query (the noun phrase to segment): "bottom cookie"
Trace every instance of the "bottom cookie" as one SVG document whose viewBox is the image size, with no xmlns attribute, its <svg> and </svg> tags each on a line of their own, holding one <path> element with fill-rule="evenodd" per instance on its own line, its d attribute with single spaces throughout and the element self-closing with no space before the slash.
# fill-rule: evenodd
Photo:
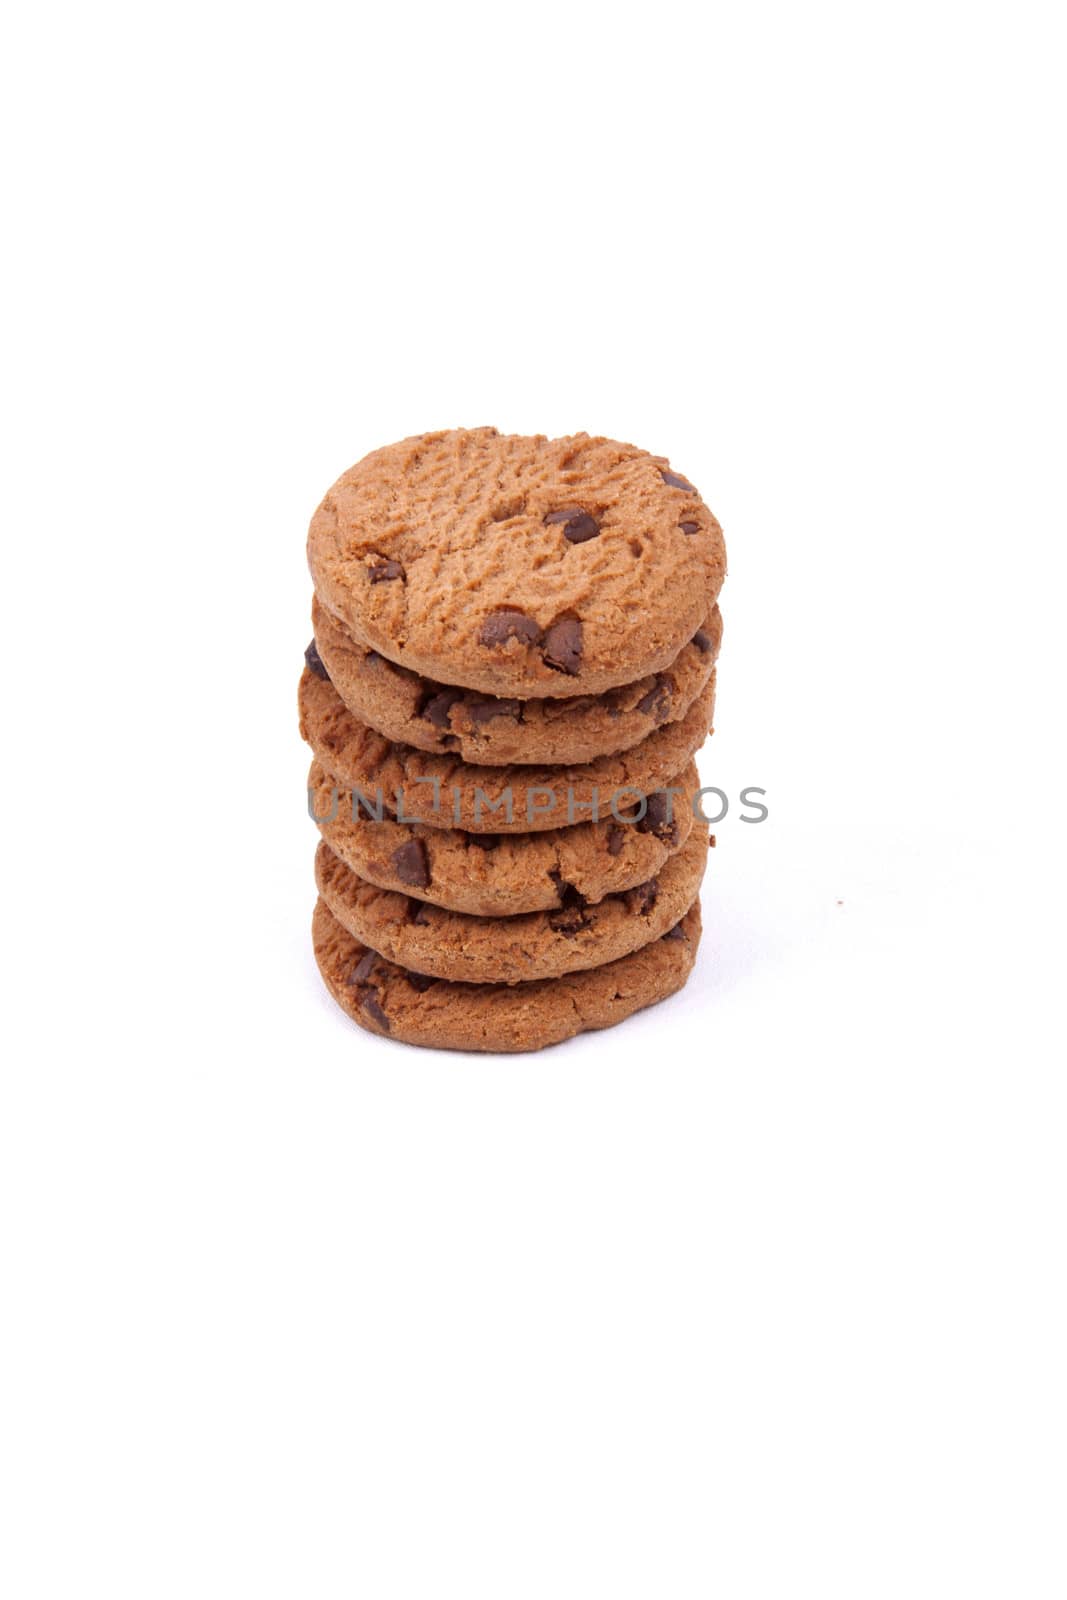
<svg viewBox="0 0 1067 1600">
<path fill-rule="evenodd" d="M 388 962 L 352 938 L 320 898 L 315 908 L 312 927 L 315 956 L 328 990 L 349 1016 L 368 1030 L 403 1042 L 436 1048 L 507 1053 L 534 1050 L 568 1039 L 579 1033 L 608 1027 L 676 992 L 684 985 L 693 966 L 702 930 L 698 898 L 675 927 L 654 942 L 604 966 L 560 977 L 515 985 L 471 984 L 431 979 Z"/>
</svg>

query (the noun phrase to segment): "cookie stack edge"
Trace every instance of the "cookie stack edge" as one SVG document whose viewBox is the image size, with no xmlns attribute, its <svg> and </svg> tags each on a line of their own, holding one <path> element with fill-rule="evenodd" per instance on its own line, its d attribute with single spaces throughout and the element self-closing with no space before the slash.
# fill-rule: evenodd
<svg viewBox="0 0 1067 1600">
<path fill-rule="evenodd" d="M 678 990 L 691 972 L 700 935 L 699 890 L 706 862 L 707 828 L 689 809 L 697 778 L 693 757 L 711 728 L 721 624 L 717 598 L 726 566 L 721 530 L 691 485 L 660 458 L 607 439 L 513 439 L 486 429 L 420 436 L 367 457 L 335 484 L 312 521 L 307 549 L 315 588 L 312 641 L 300 687 L 300 727 L 314 754 L 307 795 L 320 832 L 313 942 L 329 992 L 359 1025 L 390 1038 L 442 1048 L 512 1052 L 540 1048 L 587 1029 L 606 1027 Z"/>
</svg>

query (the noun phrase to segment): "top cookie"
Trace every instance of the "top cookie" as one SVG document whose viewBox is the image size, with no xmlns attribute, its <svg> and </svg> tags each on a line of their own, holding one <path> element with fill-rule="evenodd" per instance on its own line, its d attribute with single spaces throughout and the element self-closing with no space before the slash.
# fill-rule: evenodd
<svg viewBox="0 0 1067 1600">
<path fill-rule="evenodd" d="M 626 444 L 582 434 L 556 440 L 504 435 L 487 428 L 425 434 L 373 452 L 341 477 L 318 507 L 308 533 L 308 561 L 319 598 L 358 640 L 395 662 L 439 681 L 498 695 L 551 698 L 600 693 L 668 666 L 711 611 L 726 572 L 722 529 L 693 486 L 663 459 Z"/>
</svg>

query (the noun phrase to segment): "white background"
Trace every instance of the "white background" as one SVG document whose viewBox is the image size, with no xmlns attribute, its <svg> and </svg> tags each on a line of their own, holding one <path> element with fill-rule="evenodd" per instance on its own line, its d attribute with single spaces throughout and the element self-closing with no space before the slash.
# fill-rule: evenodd
<svg viewBox="0 0 1067 1600">
<path fill-rule="evenodd" d="M 1062 757 L 1064 577 L 1063 42 L 1053 5 L 506 5 L 22 6 L 3 50 L 5 497 L 1 611 L 6 691 L 0 1425 L 0 1586 L 7 1597 L 412 1599 L 1062 1597 L 1066 1584 Z M 422 429 L 487 423 L 512 432 L 604 432 L 670 455 L 722 519 L 730 551 L 716 734 L 701 759 L 704 782 L 768 789 L 769 821 L 721 823 L 704 893 L 705 945 L 685 995 L 614 1031 L 521 1059 L 411 1051 L 359 1033 L 324 996 L 309 951 L 312 843 L 294 701 L 311 600 L 302 544 L 309 515 L 334 476 L 370 448 Z"/>
</svg>

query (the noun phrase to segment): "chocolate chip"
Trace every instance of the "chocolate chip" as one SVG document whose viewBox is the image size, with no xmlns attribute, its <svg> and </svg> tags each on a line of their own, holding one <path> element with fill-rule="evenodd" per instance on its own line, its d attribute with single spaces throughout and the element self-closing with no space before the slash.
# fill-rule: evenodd
<svg viewBox="0 0 1067 1600">
<path fill-rule="evenodd" d="M 709 835 L 708 844 L 709 848 L 716 848 L 716 837 L 713 833 Z"/>
<path fill-rule="evenodd" d="M 553 512 L 544 518 L 545 525 L 564 523 L 563 532 L 565 539 L 574 544 L 584 543 L 598 536 L 600 532 L 600 525 L 592 515 L 578 508 Z"/>
<path fill-rule="evenodd" d="M 480 642 L 487 646 L 499 646 L 514 638 L 525 644 L 537 643 L 541 639 L 542 631 L 534 619 L 516 609 L 506 608 L 491 613 L 483 622 L 479 636 Z"/>
<path fill-rule="evenodd" d="M 500 841 L 499 836 L 494 834 L 472 834 L 466 835 L 468 846 L 473 846 L 487 852 L 497 848 Z"/>
<path fill-rule="evenodd" d="M 660 469 L 663 481 L 669 486 L 684 489 L 695 493 L 694 486 L 683 477 L 666 469 Z"/>
<path fill-rule="evenodd" d="M 418 714 L 421 718 L 430 721 L 432 725 L 442 730 L 450 726 L 450 711 L 453 704 L 463 696 L 460 689 L 446 688 L 429 695 L 420 706 Z"/>
<path fill-rule="evenodd" d="M 390 1029 L 390 1023 L 378 999 L 378 992 L 371 984 L 359 991 L 357 998 L 362 1008 L 388 1032 Z"/>
<path fill-rule="evenodd" d="M 696 632 L 692 641 L 702 653 L 708 653 L 712 647 L 712 641 L 708 634 L 701 629 Z"/>
<path fill-rule="evenodd" d="M 592 913 L 584 909 L 584 904 L 566 907 L 548 914 L 548 926 L 555 932 L 566 938 L 574 938 L 581 931 L 592 926 L 595 919 Z"/>
<path fill-rule="evenodd" d="M 586 899 L 575 887 L 564 879 L 559 868 L 554 868 L 549 871 L 548 875 L 555 886 L 561 907 L 569 909 L 574 908 L 580 909 L 585 907 L 587 903 Z"/>
<path fill-rule="evenodd" d="M 429 926 L 431 920 L 427 913 L 427 908 L 425 903 L 412 897 L 408 897 L 406 915 L 407 923 L 418 926 Z"/>
<path fill-rule="evenodd" d="M 368 981 L 377 958 L 374 950 L 366 950 L 364 954 L 357 965 L 345 980 L 347 986 L 351 986 Z"/>
<path fill-rule="evenodd" d="M 517 721 L 521 720 L 522 704 L 517 700 L 498 699 L 469 702 L 467 708 L 469 719 L 472 725 L 476 726 L 484 724 L 496 717 L 510 717 Z"/>
<path fill-rule="evenodd" d="M 419 993 L 424 993 L 430 987 L 438 981 L 435 977 L 412 971 L 406 970 L 404 974 L 409 984 Z"/>
<path fill-rule="evenodd" d="M 369 569 L 371 583 L 376 584 L 380 582 L 405 578 L 404 569 L 399 562 L 391 559 L 380 562 Z"/>
<path fill-rule="evenodd" d="M 616 858 L 621 852 L 625 843 L 626 831 L 624 827 L 616 823 L 610 823 L 607 832 L 607 846 L 609 855 Z"/>
<path fill-rule="evenodd" d="M 663 674 L 657 677 L 652 688 L 641 698 L 636 707 L 637 711 L 650 716 L 658 726 L 668 719 L 671 709 L 674 686 L 673 680 L 669 675 Z"/>
<path fill-rule="evenodd" d="M 552 625 L 546 633 L 542 654 L 547 665 L 567 674 L 576 675 L 580 668 L 582 652 L 582 623 L 576 618 L 564 618 Z"/>
<path fill-rule="evenodd" d="M 574 544 L 581 544 L 597 537 L 600 532 L 600 526 L 592 516 L 584 514 L 567 523 L 564 528 L 564 536 L 567 541 Z"/>
<path fill-rule="evenodd" d="M 672 797 L 664 791 L 657 791 L 648 796 L 644 816 L 637 822 L 638 830 L 644 833 L 650 833 L 659 840 L 673 842 L 677 838 L 678 826 L 672 815 Z"/>
<path fill-rule="evenodd" d="M 655 906 L 658 896 L 658 881 L 654 878 L 645 883 L 637 886 L 625 892 L 623 898 L 629 910 L 642 915 L 647 915 Z"/>
<path fill-rule="evenodd" d="M 391 860 L 394 870 L 401 882 L 415 887 L 427 887 L 430 882 L 430 872 L 425 844 L 420 838 L 413 838 L 392 852 Z"/>
<path fill-rule="evenodd" d="M 574 886 L 563 879 L 560 869 L 554 867 L 548 874 L 555 886 L 560 903 L 560 909 L 549 913 L 548 921 L 550 928 L 566 937 L 571 938 L 584 928 L 592 926 L 594 919 L 593 913 L 586 910 L 587 903 L 585 898 Z"/>
<path fill-rule="evenodd" d="M 687 521 L 681 521 L 678 525 L 682 532 L 688 536 L 692 536 L 700 531 L 700 526 L 697 522 L 685 520 Z"/>
<path fill-rule="evenodd" d="M 323 680 L 330 681 L 328 672 L 320 657 L 314 638 L 305 650 L 305 662 L 314 675 Z"/>
<path fill-rule="evenodd" d="M 680 921 L 662 936 L 665 939 L 687 941 L 687 937 Z"/>
</svg>

